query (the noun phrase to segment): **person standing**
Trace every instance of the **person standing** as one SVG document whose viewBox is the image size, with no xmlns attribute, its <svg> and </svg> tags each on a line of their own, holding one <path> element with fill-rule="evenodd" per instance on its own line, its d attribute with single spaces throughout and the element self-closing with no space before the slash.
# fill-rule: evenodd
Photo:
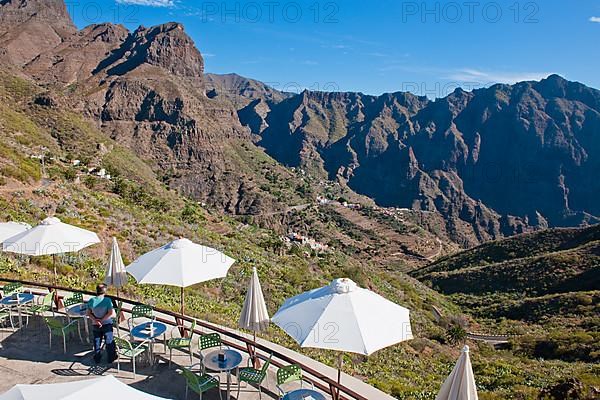
<svg viewBox="0 0 600 400">
<path fill-rule="evenodd" d="M 116 346 L 113 335 L 113 317 L 115 317 L 115 311 L 111 299 L 105 296 L 107 291 L 107 287 L 104 283 L 96 286 L 96 292 L 97 296 L 90 299 L 88 302 L 87 316 L 91 319 L 93 326 L 94 348 L 94 360 L 96 364 L 100 363 L 102 358 L 102 341 L 105 341 L 109 364 L 115 361 L 117 357 L 116 352 Z"/>
</svg>

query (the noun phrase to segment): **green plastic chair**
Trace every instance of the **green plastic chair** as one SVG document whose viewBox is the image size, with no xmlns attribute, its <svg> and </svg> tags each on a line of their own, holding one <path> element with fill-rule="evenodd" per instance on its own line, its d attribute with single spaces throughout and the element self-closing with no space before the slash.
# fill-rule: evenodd
<svg viewBox="0 0 600 400">
<path fill-rule="evenodd" d="M 293 364 L 278 369 L 276 376 L 277 385 L 276 386 L 280 393 L 280 399 L 287 393 L 282 387 L 283 385 L 295 382 L 299 382 L 302 389 L 304 383 L 303 379 L 302 370 L 298 365 Z M 312 385 L 313 391 L 314 389 L 314 385 Z"/>
<path fill-rule="evenodd" d="M 69 294 L 63 298 L 63 303 L 65 310 L 70 307 L 84 303 L 83 298 L 83 294 L 79 292 L 75 292 Z M 80 319 L 84 323 L 88 323 L 83 316 L 75 316 L 67 315 L 68 320 L 69 322 L 73 321 L 77 321 L 78 327 L 78 333 L 80 340 L 83 340 L 81 333 L 81 327 L 79 323 Z"/>
<path fill-rule="evenodd" d="M 123 302 L 122 301 L 118 301 L 115 310 L 115 317 L 112 318 L 114 328 L 115 326 L 117 331 L 117 336 L 120 337 L 120 321 L 121 323 L 120 317 L 123 306 Z"/>
<path fill-rule="evenodd" d="M 38 316 L 43 317 L 44 313 L 51 311 L 54 317 L 53 303 L 56 293 L 55 291 L 51 291 L 51 292 L 45 295 L 42 299 L 41 303 L 30 306 L 27 311 L 34 316 Z"/>
<path fill-rule="evenodd" d="M 138 320 L 155 320 L 154 312 L 153 308 L 148 305 L 140 304 L 134 306 L 131 312 L 130 318 L 128 318 L 127 323 L 130 333 L 135 326 L 143 322 Z M 130 341 L 135 342 L 140 342 L 144 341 L 143 339 L 132 337 L 134 336 L 130 335 Z M 165 353 L 166 351 L 166 345 L 165 347 Z"/>
<path fill-rule="evenodd" d="M 62 322 L 55 318 L 43 317 L 49 329 L 49 347 L 51 350 L 52 344 L 52 336 L 61 336 L 63 340 L 63 350 L 66 355 L 66 339 L 68 335 L 70 335 L 77 330 L 77 322 L 73 321 L 65 325 Z"/>
<path fill-rule="evenodd" d="M 218 347 L 219 349 L 223 347 L 222 341 L 220 335 L 217 333 L 212 333 L 208 334 L 204 334 L 200 336 L 199 341 L 199 351 L 200 359 L 203 360 L 204 358 L 203 350 L 214 348 Z M 228 345 L 224 347 L 229 348 Z"/>
<path fill-rule="evenodd" d="M 53 311 L 53 304 L 56 293 L 55 291 L 52 291 L 47 294 L 41 298 L 43 300 L 37 304 L 30 306 L 28 309 L 29 312 L 35 315 L 42 315 L 43 312 Z"/>
<path fill-rule="evenodd" d="M 154 312 L 151 306 L 147 305 L 139 304 L 141 305 L 135 305 L 132 310 L 132 318 L 148 318 L 150 319 L 154 318 Z"/>
<path fill-rule="evenodd" d="M 206 374 L 198 375 L 192 371 L 193 367 L 200 365 L 196 364 L 188 368 L 182 368 L 181 372 L 184 377 L 186 381 L 186 393 L 185 397 L 187 400 L 188 394 L 188 390 L 190 389 L 198 394 L 200 400 L 202 399 L 203 393 L 213 388 L 217 388 L 219 393 L 219 398 L 222 400 L 222 397 L 220 389 L 220 382 L 219 378 Z"/>
<path fill-rule="evenodd" d="M 11 282 L 6 284 L 3 288 L 3 292 L 5 297 L 12 295 L 15 293 L 22 293 L 23 291 L 23 286 L 21 283 L 17 282 Z"/>
<path fill-rule="evenodd" d="M 116 346 L 117 354 L 117 358 L 118 370 L 120 373 L 120 358 L 122 357 L 130 359 L 132 362 L 132 366 L 134 378 L 136 377 L 136 358 L 144 353 L 148 350 L 148 346 L 144 343 L 139 344 L 135 345 L 132 343 L 124 339 L 119 337 L 115 337 L 114 340 Z"/>
<path fill-rule="evenodd" d="M 84 302 L 83 299 L 83 294 L 78 292 L 74 293 L 72 293 L 64 297 L 63 300 L 64 307 L 67 308 L 78 304 L 82 304 Z"/>
<path fill-rule="evenodd" d="M 170 334 L 171 338 L 166 342 L 166 345 L 169 349 L 169 366 L 172 362 L 172 357 L 173 349 L 184 350 L 182 349 L 187 349 L 189 353 L 190 361 L 192 365 L 193 361 L 192 342 L 196 325 L 195 319 L 192 323 L 191 327 L 187 328 L 185 326 L 179 325 L 172 328 Z M 181 330 L 189 332 L 188 337 L 174 337 L 174 332 L 181 332 Z"/>
<path fill-rule="evenodd" d="M 154 312 L 151 306 L 140 304 L 142 305 L 135 305 L 132 310 L 130 318 L 127 321 L 130 332 L 137 324 L 136 319 L 150 319 L 150 320 L 154 319 Z"/>
<path fill-rule="evenodd" d="M 12 315 L 9 308 L 5 307 L 1 307 L 3 308 L 0 308 L 0 323 L 3 324 L 8 320 L 10 323 L 12 329 L 14 332 L 14 324 L 12 319 Z"/>
<path fill-rule="evenodd" d="M 240 391 L 241 387 L 241 382 L 245 382 L 249 384 L 253 384 L 257 385 L 259 394 L 259 399 L 262 399 L 261 386 L 262 382 L 264 381 L 267 375 L 267 372 L 271 362 L 272 354 L 265 360 L 264 364 L 260 370 L 250 367 L 240 369 L 238 375 L 238 390 L 236 398 L 240 399 L 239 398 Z M 249 358 L 249 363 L 252 362 Z"/>
<path fill-rule="evenodd" d="M 208 334 L 204 334 L 200 336 L 199 341 L 199 348 L 200 352 L 207 349 L 212 348 L 218 347 L 221 348 L 222 346 L 222 341 L 220 335 L 217 333 L 212 333 Z"/>
</svg>

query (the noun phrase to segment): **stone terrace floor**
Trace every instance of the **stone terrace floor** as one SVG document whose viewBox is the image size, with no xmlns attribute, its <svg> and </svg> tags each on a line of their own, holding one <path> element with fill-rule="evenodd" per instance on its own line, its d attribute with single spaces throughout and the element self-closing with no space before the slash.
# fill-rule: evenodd
<svg viewBox="0 0 600 400">
<path fill-rule="evenodd" d="M 86 379 L 108 374 L 113 375 L 123 382 L 139 390 L 168 399 L 185 399 L 185 381 L 176 370 L 182 366 L 189 366 L 189 355 L 174 351 L 173 365 L 169 367 L 167 354 L 163 354 L 163 343 L 157 343 L 155 349 L 159 362 L 157 366 L 151 367 L 146 364 L 137 365 L 137 376 L 134 380 L 130 360 L 121 361 L 121 372 L 117 372 L 117 365 L 94 365 L 91 352 L 91 344 L 81 343 L 76 333 L 67 343 L 67 353 L 63 354 L 61 337 L 53 337 L 51 350 L 48 341 L 48 330 L 44 322 L 39 318 L 31 318 L 29 325 L 14 332 L 10 329 L 0 329 L 0 394 L 8 390 L 16 384 L 37 384 L 58 383 Z M 263 385 L 263 399 L 278 398 L 273 368 L 271 368 L 269 375 Z M 246 399 L 250 400 L 259 398 L 257 389 L 243 384 L 239 399 Z M 202 397 L 208 400 L 219 399 L 218 392 L 213 388 Z M 237 379 L 232 375 L 231 398 L 236 398 L 237 390 Z M 223 373 L 220 378 L 222 382 L 221 393 L 224 399 L 226 395 L 225 387 L 226 377 Z M 198 398 L 190 390 L 188 398 Z M 122 330 L 122 336 L 127 337 L 128 333 Z M 193 363 L 200 362 L 196 356 Z M 241 365 L 246 366 L 246 358 Z M 82 333 L 85 339 L 84 329 Z"/>
</svg>

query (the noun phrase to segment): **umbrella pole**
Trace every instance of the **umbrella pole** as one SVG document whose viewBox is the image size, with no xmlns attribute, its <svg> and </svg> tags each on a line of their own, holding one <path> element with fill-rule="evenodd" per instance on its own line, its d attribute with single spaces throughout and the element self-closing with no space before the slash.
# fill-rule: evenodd
<svg viewBox="0 0 600 400">
<path fill-rule="evenodd" d="M 253 330 L 253 342 L 252 351 L 251 355 L 253 359 L 254 368 L 257 369 L 261 368 L 260 367 L 260 361 L 256 353 L 256 332 L 257 331 Z"/>
<path fill-rule="evenodd" d="M 184 316 L 184 289 L 185 288 L 181 287 L 181 315 Z"/>
<path fill-rule="evenodd" d="M 53 260 L 53 265 L 54 275 L 55 285 L 57 282 L 57 277 L 56 260 L 56 256 L 54 253 L 52 256 Z"/>
<path fill-rule="evenodd" d="M 341 373 L 343 365 L 343 355 L 344 354 L 340 353 L 338 355 L 338 375 L 337 380 L 338 386 L 340 386 L 341 382 Z M 339 395 L 340 391 L 339 387 L 338 387 L 336 391 L 336 398 L 339 399 Z"/>
<path fill-rule="evenodd" d="M 185 322 L 184 318 L 183 320 L 185 310 L 184 303 L 185 305 L 184 288 L 185 287 L 181 287 L 180 290 L 181 301 L 180 308 L 180 318 L 176 318 L 177 325 L 181 325 L 179 329 L 181 337 L 188 337 L 186 329 L 184 328 Z"/>
</svg>

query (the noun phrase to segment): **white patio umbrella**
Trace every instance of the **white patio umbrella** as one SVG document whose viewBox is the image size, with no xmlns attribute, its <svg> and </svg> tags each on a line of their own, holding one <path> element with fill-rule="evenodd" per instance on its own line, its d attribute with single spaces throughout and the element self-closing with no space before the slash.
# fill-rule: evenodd
<svg viewBox="0 0 600 400">
<path fill-rule="evenodd" d="M 181 312 L 184 313 L 184 288 L 202 282 L 224 277 L 235 260 L 215 249 L 197 244 L 187 239 L 183 238 L 174 241 L 141 256 L 126 268 L 126 272 L 132 275 L 139 284 L 160 284 L 181 287 Z"/>
<path fill-rule="evenodd" d="M 115 237 L 113 237 L 112 242 L 111 254 L 106 267 L 106 272 L 104 282 L 106 285 L 114 287 L 117 289 L 117 297 L 119 294 L 119 289 L 124 286 L 127 282 L 127 276 L 118 243 Z"/>
<path fill-rule="evenodd" d="M 45 219 L 38 225 L 32 228 L 7 239 L 3 243 L 3 250 L 9 252 L 33 256 L 52 255 L 75 252 L 94 244 L 100 243 L 98 236 L 93 232 L 71 225 L 61 222 L 57 217 L 50 217 Z M 57 277 L 56 268 L 56 263 L 54 258 L 54 270 L 55 278 Z"/>
<path fill-rule="evenodd" d="M 164 398 L 151 395 L 133 388 L 121 382 L 112 375 L 108 375 L 99 378 L 76 381 L 64 383 L 29 385 L 18 384 L 0 396 L 0 400 L 75 400 L 79 399 L 94 400 L 117 399 L 140 400 L 164 400 Z"/>
<path fill-rule="evenodd" d="M 4 222 L 0 224 L 0 243 L 1 243 L 10 238 L 31 228 L 31 226 L 25 223 L 17 222 Z"/>
<path fill-rule="evenodd" d="M 256 345 L 256 333 L 266 330 L 268 327 L 270 320 L 265 302 L 256 267 L 253 267 L 253 272 L 248 287 L 243 308 L 240 316 L 239 327 L 253 332 L 253 341 Z"/>
<path fill-rule="evenodd" d="M 465 345 L 459 358 L 454 368 L 442 386 L 440 391 L 435 400 L 478 400 L 476 385 L 469 355 L 469 347 Z"/>
<path fill-rule="evenodd" d="M 319 348 L 369 355 L 385 347 L 413 338 L 408 309 L 398 305 L 369 290 L 358 287 L 351 279 L 335 279 L 330 285 L 303 293 L 287 300 L 272 318 L 272 322 L 280 327 L 302 347 Z M 339 357 L 338 384 L 341 378 L 342 353 Z"/>
</svg>

